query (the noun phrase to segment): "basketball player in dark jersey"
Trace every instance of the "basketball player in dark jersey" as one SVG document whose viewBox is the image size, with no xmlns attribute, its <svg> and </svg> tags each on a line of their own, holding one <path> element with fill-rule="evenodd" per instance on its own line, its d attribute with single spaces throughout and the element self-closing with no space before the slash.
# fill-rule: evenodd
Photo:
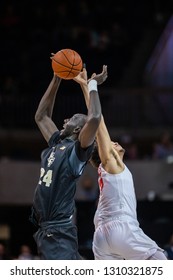
<svg viewBox="0 0 173 280">
<path fill-rule="evenodd" d="M 76 260 L 81 258 L 78 252 L 77 231 L 76 227 L 72 221 L 75 203 L 74 198 L 76 187 L 76 181 L 82 173 L 86 164 L 90 157 L 93 149 L 93 145 L 97 129 L 99 125 L 101 117 L 101 108 L 98 94 L 97 87 L 102 81 L 104 77 L 99 77 L 91 81 L 88 85 L 90 92 L 90 101 L 88 109 L 88 115 L 76 114 L 69 119 L 64 120 L 63 130 L 58 130 L 55 124 L 52 120 L 52 115 L 56 94 L 60 85 L 61 79 L 54 74 L 52 80 L 49 85 L 39 104 L 37 111 L 35 115 L 35 120 L 43 136 L 48 144 L 48 148 L 43 151 L 41 155 L 41 160 L 40 177 L 35 191 L 32 210 L 31 221 L 37 226 L 37 230 L 34 236 L 37 246 L 40 259 L 58 260 Z"/>
</svg>

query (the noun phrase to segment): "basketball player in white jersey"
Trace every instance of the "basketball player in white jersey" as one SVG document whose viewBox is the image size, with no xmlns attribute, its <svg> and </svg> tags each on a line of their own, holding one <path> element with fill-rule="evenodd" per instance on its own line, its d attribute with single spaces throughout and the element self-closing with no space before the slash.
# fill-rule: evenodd
<svg viewBox="0 0 173 280">
<path fill-rule="evenodd" d="M 146 235 L 140 227 L 137 219 L 136 206 L 136 199 L 132 175 L 123 161 L 123 158 L 125 151 L 117 142 L 112 142 L 105 124 L 103 116 L 97 132 L 96 145 L 91 161 L 92 165 L 98 168 L 98 178 L 100 193 L 97 210 L 94 217 L 95 231 L 93 241 L 93 250 L 95 259 L 100 260 L 166 260 L 163 250 L 150 238 Z M 75 80 L 79 82 L 84 93 L 86 103 L 87 107 L 89 103 L 89 92 L 87 86 L 81 83 L 80 80 L 82 78 L 87 80 L 87 73 L 85 68 L 82 73 Z M 104 65 L 101 75 L 103 76 L 103 82 L 107 79 L 107 66 Z M 93 80 L 93 84 L 95 83 L 95 89 L 97 92 L 97 85 Z M 90 80 L 96 75 L 97 74 L 93 74 Z"/>
</svg>

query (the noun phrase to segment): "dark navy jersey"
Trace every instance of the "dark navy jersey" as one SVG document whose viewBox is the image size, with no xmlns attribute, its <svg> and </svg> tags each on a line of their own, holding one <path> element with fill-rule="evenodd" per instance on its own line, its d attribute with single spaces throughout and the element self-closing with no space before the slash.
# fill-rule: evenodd
<svg viewBox="0 0 173 280">
<path fill-rule="evenodd" d="M 62 221 L 69 218 L 73 215 L 74 209 L 74 197 L 76 189 L 76 181 L 82 173 L 86 164 L 90 157 L 92 152 L 93 146 L 92 145 L 85 149 L 81 148 L 79 141 L 74 141 L 68 138 L 61 141 L 59 130 L 53 134 L 48 143 L 49 147 L 42 152 L 41 159 L 41 163 L 40 176 L 38 184 L 35 191 L 34 199 L 33 204 L 34 214 L 36 218 L 37 223 L 39 224 L 46 221 Z"/>
</svg>

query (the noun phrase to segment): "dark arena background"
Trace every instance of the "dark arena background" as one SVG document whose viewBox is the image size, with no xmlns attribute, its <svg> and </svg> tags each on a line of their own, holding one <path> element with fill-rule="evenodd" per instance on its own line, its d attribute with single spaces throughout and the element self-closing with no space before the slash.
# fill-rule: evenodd
<svg viewBox="0 0 173 280">
<path fill-rule="evenodd" d="M 171 243 L 171 237 L 173 233 L 173 5 L 172 1 L 151 0 L 111 1 L 70 1 L 62 0 L 56 1 L 32 0 L 20 1 L 1 0 L 0 5 L 1 62 L 0 73 L 0 259 L 38 259 L 36 245 L 33 239 L 34 228 L 29 221 L 30 210 L 34 192 L 39 175 L 40 153 L 47 145 L 35 123 L 34 117 L 38 104 L 50 81 L 53 73 L 50 59 L 51 53 L 66 48 L 74 49 L 80 54 L 86 65 L 89 77 L 93 72 L 100 73 L 103 64 L 108 65 L 108 79 L 99 89 L 103 112 L 112 140 L 118 140 L 126 150 L 125 162 L 133 173 L 137 200 L 137 209 L 138 219 L 143 230 L 161 246 L 166 249 Z M 79 250 L 84 259 L 93 259 L 92 246 L 92 241 L 94 229 L 93 219 L 96 208 L 98 196 L 97 174 L 89 164 L 78 183 L 76 195 L 76 208 L 74 220 L 78 228 L 79 244 Z M 61 100 L 55 106 L 53 118 L 58 127 L 62 127 L 63 119 L 71 116 L 75 113 L 87 113 L 80 87 L 73 80 L 62 82 L 57 98 Z"/>
</svg>

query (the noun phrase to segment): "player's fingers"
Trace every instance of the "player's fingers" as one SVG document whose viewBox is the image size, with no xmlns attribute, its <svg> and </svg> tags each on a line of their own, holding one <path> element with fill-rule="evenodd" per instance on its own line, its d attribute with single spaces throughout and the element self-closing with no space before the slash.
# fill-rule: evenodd
<svg viewBox="0 0 173 280">
<path fill-rule="evenodd" d="M 52 60 L 52 59 L 55 54 L 53 53 L 51 53 L 51 55 L 50 59 Z"/>
<path fill-rule="evenodd" d="M 96 73 L 93 73 L 91 77 L 92 78 L 94 78 L 96 75 Z"/>
<path fill-rule="evenodd" d="M 103 65 L 103 72 L 107 72 L 107 65 Z"/>
<path fill-rule="evenodd" d="M 82 72 L 85 74 L 87 73 L 86 67 L 85 69 L 84 67 Z"/>
</svg>

